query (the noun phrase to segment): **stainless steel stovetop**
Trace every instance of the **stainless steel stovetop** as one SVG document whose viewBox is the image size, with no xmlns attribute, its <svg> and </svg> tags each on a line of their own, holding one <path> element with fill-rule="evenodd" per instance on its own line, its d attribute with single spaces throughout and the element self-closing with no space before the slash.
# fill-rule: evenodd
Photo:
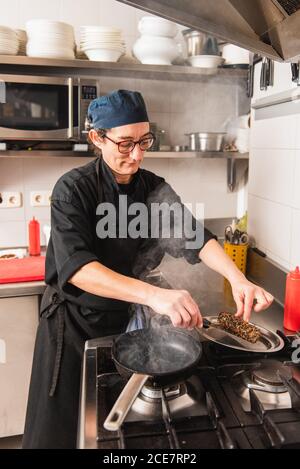
<svg viewBox="0 0 300 469">
<path fill-rule="evenodd" d="M 293 344 L 294 336 L 285 337 L 281 334 L 285 342 L 285 347 L 282 351 L 268 355 L 241 352 L 220 346 L 211 342 L 203 342 L 203 355 L 193 376 L 177 386 L 163 389 L 153 388 L 147 384 L 142 390 L 132 407 L 120 431 L 111 433 L 103 428 L 103 423 L 125 384 L 124 380 L 117 372 L 111 357 L 111 347 L 114 336 L 87 341 L 85 350 L 82 380 L 78 444 L 78 448 L 121 449 L 146 449 L 257 448 L 300 448 L 300 364 L 292 363 Z"/>
</svg>

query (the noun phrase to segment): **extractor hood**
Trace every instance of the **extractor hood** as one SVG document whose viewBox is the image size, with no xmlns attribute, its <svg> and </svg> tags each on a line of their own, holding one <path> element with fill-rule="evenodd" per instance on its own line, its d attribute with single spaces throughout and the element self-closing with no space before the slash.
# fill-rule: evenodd
<svg viewBox="0 0 300 469">
<path fill-rule="evenodd" d="M 254 52 L 258 54 L 275 60 L 292 62 L 297 60 L 300 55 L 300 0 L 118 0 L 126 4 L 186 26 L 193 29 L 208 33 L 216 37 Z"/>
</svg>

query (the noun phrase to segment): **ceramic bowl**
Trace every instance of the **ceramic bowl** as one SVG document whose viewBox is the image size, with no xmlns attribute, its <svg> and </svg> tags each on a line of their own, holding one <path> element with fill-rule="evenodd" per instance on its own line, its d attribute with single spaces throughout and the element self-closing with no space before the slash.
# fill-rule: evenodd
<svg viewBox="0 0 300 469">
<path fill-rule="evenodd" d="M 139 32 L 143 35 L 159 36 L 173 38 L 175 37 L 178 31 L 178 28 L 176 24 L 172 22 L 165 19 L 156 17 L 148 16 L 143 16 L 139 22 L 138 27 Z"/>
<path fill-rule="evenodd" d="M 133 47 L 133 54 L 141 63 L 146 64 L 171 65 L 172 61 L 176 59 L 179 54 L 179 50 L 177 44 L 173 39 L 165 37 L 147 36 L 141 36 L 135 43 Z"/>
</svg>

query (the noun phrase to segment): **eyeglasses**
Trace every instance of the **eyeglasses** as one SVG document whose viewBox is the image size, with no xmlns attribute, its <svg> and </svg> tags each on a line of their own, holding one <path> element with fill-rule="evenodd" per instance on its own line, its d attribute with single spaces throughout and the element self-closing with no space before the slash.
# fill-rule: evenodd
<svg viewBox="0 0 300 469">
<path fill-rule="evenodd" d="M 126 141 L 116 142 L 110 138 L 106 135 L 102 135 L 102 138 L 106 138 L 113 143 L 117 145 L 118 145 L 118 149 L 120 153 L 126 154 L 132 152 L 137 144 L 139 144 L 140 149 L 143 151 L 149 150 L 151 148 L 155 141 L 155 135 L 150 132 L 145 136 L 143 137 L 138 141 Z"/>
</svg>

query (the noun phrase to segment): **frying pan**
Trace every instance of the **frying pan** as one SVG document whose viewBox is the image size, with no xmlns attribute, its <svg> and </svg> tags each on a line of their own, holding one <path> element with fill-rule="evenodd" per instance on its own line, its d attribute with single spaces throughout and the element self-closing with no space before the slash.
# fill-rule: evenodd
<svg viewBox="0 0 300 469">
<path fill-rule="evenodd" d="M 112 357 L 117 369 L 121 375 L 126 378 L 130 378 L 108 416 L 104 423 L 104 429 L 111 431 L 117 431 L 120 427 L 137 396 L 148 379 L 154 387 L 160 387 L 173 385 L 191 376 L 202 354 L 202 347 L 200 342 L 190 335 L 185 332 L 181 332 L 176 329 L 170 329 L 166 327 L 142 329 L 122 334 L 115 340 L 112 349 Z"/>
</svg>

